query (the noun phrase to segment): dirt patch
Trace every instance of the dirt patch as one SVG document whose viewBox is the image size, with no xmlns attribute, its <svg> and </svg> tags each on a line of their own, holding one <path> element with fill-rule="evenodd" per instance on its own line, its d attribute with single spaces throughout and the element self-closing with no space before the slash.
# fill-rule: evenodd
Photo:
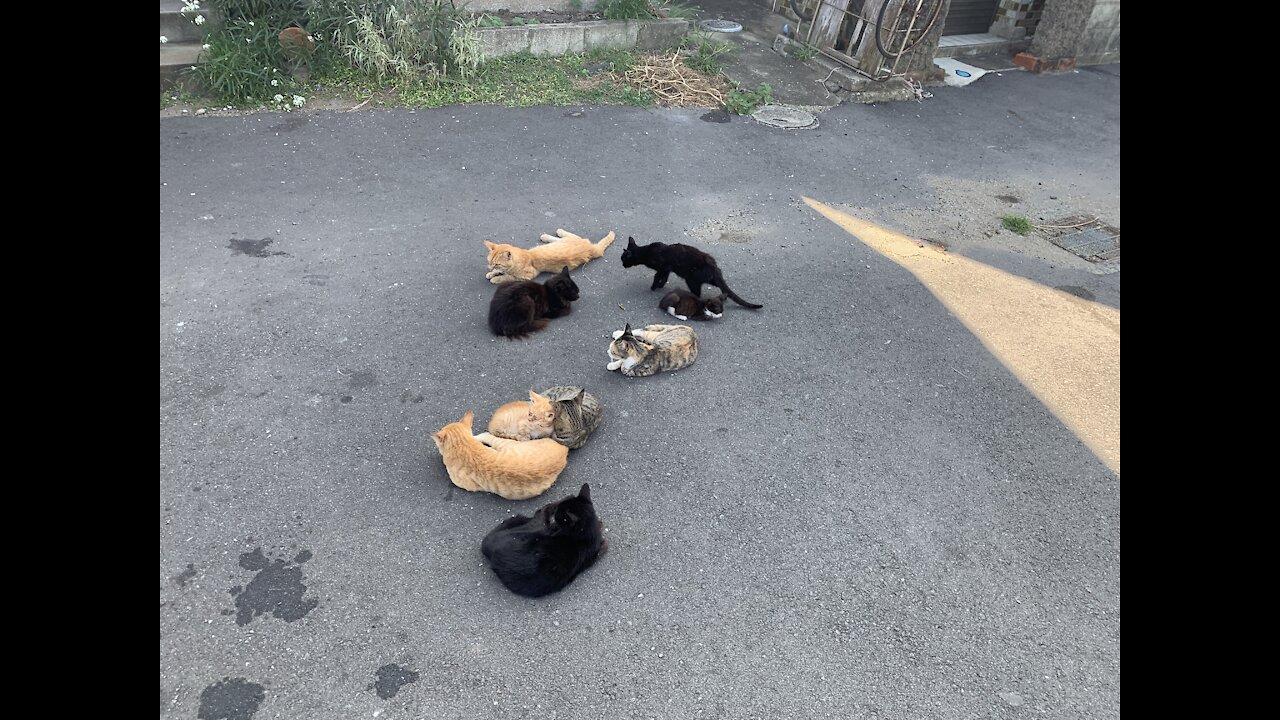
<svg viewBox="0 0 1280 720">
<path fill-rule="evenodd" d="M 926 187 L 909 188 L 899 182 L 900 197 L 892 188 L 881 198 L 884 202 L 874 206 L 837 205 L 845 211 L 940 248 L 964 254 L 985 250 L 997 250 L 1036 258 L 1051 264 L 1102 274 L 1118 269 L 1118 264 L 1096 264 L 1078 257 L 1048 241 L 1040 232 L 1024 237 L 1002 228 L 1000 218 L 1010 212 L 1009 198 L 1019 198 L 1017 208 L 1035 225 L 1054 224 L 1056 219 L 1087 208 L 1088 216 L 1120 221 L 1119 198 L 1105 199 L 1084 196 L 1070 188 L 1042 187 L 1037 181 L 1024 178 L 1008 178 L 1001 181 L 981 181 L 939 176 L 925 176 Z"/>
</svg>

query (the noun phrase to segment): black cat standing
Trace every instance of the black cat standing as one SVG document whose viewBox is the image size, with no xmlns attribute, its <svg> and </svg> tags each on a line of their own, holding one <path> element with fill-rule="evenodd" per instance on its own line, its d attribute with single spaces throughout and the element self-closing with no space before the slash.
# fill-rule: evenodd
<svg viewBox="0 0 1280 720">
<path fill-rule="evenodd" d="M 508 282 L 498 286 L 491 301 L 488 318 L 489 327 L 494 334 L 511 338 L 521 338 L 529 334 L 543 329 L 548 323 L 547 319 L 559 317 L 569 314 L 571 309 L 570 303 L 579 299 L 579 291 L 566 268 L 542 284 L 531 281 Z"/>
<path fill-rule="evenodd" d="M 643 246 L 637 245 L 633 237 L 629 237 L 621 258 L 623 267 L 628 268 L 637 265 L 644 265 L 656 271 L 650 290 L 655 290 L 665 286 L 670 273 L 674 273 L 684 279 L 693 295 L 700 297 L 702 284 L 709 284 L 719 288 L 726 295 L 740 305 L 752 309 L 760 309 L 763 305 L 750 303 L 740 297 L 728 287 L 714 257 L 707 253 L 685 244 L 669 244 L 654 242 Z"/>
<path fill-rule="evenodd" d="M 508 519 L 487 534 L 482 542 L 482 553 L 504 586 L 516 594 L 532 597 L 539 597 L 562 590 L 580 573 L 592 565 L 607 549 L 603 526 L 594 509 L 589 484 L 584 484 L 578 494 L 542 507 L 531 517 L 519 515 Z"/>
</svg>

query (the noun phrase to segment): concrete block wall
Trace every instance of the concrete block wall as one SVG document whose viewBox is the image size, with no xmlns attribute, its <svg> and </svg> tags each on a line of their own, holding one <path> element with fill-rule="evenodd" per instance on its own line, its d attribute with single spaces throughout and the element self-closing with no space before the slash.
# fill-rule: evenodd
<svg viewBox="0 0 1280 720">
<path fill-rule="evenodd" d="M 508 56 L 527 52 L 539 56 L 556 56 L 596 49 L 617 49 L 664 50 L 677 46 L 688 29 L 687 21 L 680 19 L 651 20 L 595 21 L 477 29 L 482 57 L 486 59 Z"/>
<path fill-rule="evenodd" d="M 1032 32 L 1028 26 L 1033 0 L 1000 0 L 994 20 L 989 30 L 991 34 L 1012 40 L 1022 40 Z"/>
</svg>

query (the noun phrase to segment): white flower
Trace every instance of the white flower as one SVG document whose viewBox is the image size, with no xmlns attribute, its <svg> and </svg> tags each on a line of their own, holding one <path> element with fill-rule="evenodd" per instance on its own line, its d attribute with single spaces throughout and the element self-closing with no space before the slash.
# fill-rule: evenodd
<svg viewBox="0 0 1280 720">
<path fill-rule="evenodd" d="M 251 38 L 246 38 L 246 42 L 247 44 L 251 44 L 252 41 Z"/>
<path fill-rule="evenodd" d="M 253 21 L 249 21 L 249 26 L 255 26 L 255 22 Z"/>
<path fill-rule="evenodd" d="M 197 15 L 193 20 L 194 24 L 200 25 L 204 24 L 206 18 L 202 15 Z"/>
<path fill-rule="evenodd" d="M 161 35 L 160 38 L 160 44 L 164 44 L 168 42 L 168 38 L 165 36 Z"/>
<path fill-rule="evenodd" d="M 279 81 L 275 79 L 272 79 L 270 84 L 274 87 L 279 85 Z"/>
<path fill-rule="evenodd" d="M 301 107 L 305 101 L 305 97 L 296 95 L 293 98 L 293 102 L 294 106 Z"/>
<path fill-rule="evenodd" d="M 283 101 L 284 99 L 283 95 L 279 94 L 276 94 L 273 99 L 275 103 L 279 103 Z"/>
<path fill-rule="evenodd" d="M 211 45 L 209 44 L 205 44 L 201 46 L 204 51 L 208 51 L 211 49 Z"/>
</svg>

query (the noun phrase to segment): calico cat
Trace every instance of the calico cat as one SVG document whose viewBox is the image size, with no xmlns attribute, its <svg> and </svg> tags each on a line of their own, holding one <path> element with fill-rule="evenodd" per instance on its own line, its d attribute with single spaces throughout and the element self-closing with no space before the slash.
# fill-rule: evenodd
<svg viewBox="0 0 1280 720">
<path fill-rule="evenodd" d="M 496 244 L 488 240 L 484 241 L 488 249 L 487 259 L 489 270 L 486 276 L 493 284 L 534 279 L 540 272 L 555 272 L 557 268 L 566 267 L 575 269 L 593 259 L 602 257 L 605 249 L 614 241 L 616 235 L 612 231 L 599 242 L 595 243 L 562 229 L 556 229 L 557 237 L 546 234 L 540 236 L 541 241 L 548 244 L 526 250 L 509 244 Z"/>
<path fill-rule="evenodd" d="M 554 483 L 567 464 L 568 448 L 550 438 L 522 441 L 498 438 L 488 433 L 472 436 L 473 413 L 468 411 L 460 421 L 446 425 L 432 436 L 440 452 L 450 479 L 454 485 L 465 490 L 490 492 L 507 499 L 518 500 L 540 495 Z"/>
<path fill-rule="evenodd" d="M 677 370 L 692 364 L 698 356 L 698 338 L 690 326 L 651 324 L 640 330 L 633 331 L 628 323 L 624 330 L 615 332 L 608 350 L 610 361 L 606 366 L 608 370 L 617 370 L 631 377 L 651 376 L 661 371 Z"/>
<path fill-rule="evenodd" d="M 726 294 L 722 294 L 717 297 L 704 300 L 690 292 L 678 289 L 666 294 L 660 301 L 658 306 L 679 320 L 702 319 L 718 319 L 723 316 Z"/>
<path fill-rule="evenodd" d="M 506 404 L 495 411 L 488 424 L 488 432 L 498 437 L 516 440 L 530 440 L 549 437 L 553 434 L 556 417 L 555 406 L 550 399 L 530 390 L 528 402 L 517 401 Z"/>
<path fill-rule="evenodd" d="M 496 335 L 512 338 L 521 338 L 532 332 L 542 330 L 547 324 L 547 319 L 569 314 L 571 309 L 570 303 L 579 299 L 579 289 L 570 277 L 567 265 L 562 271 L 542 284 L 531 281 L 522 281 L 503 284 L 495 290 L 489 309 L 488 321 L 491 331 Z"/>
<path fill-rule="evenodd" d="M 589 484 L 584 484 L 577 495 L 543 506 L 530 517 L 518 515 L 508 519 L 488 533 L 482 541 L 481 551 L 502 584 L 516 594 L 531 597 L 539 597 L 562 590 L 580 573 L 595 563 L 608 550 L 602 521 L 597 517 L 592 501 Z"/>
<path fill-rule="evenodd" d="M 643 246 L 637 245 L 633 237 L 629 237 L 627 246 L 622 253 L 621 259 L 624 269 L 642 264 L 656 271 L 650 290 L 655 290 L 665 286 L 670 273 L 674 273 L 684 279 L 693 295 L 700 297 L 702 284 L 710 284 L 717 287 L 726 295 L 740 305 L 755 310 L 764 306 L 745 301 L 728 287 L 713 256 L 689 245 L 654 242 Z"/>
</svg>

